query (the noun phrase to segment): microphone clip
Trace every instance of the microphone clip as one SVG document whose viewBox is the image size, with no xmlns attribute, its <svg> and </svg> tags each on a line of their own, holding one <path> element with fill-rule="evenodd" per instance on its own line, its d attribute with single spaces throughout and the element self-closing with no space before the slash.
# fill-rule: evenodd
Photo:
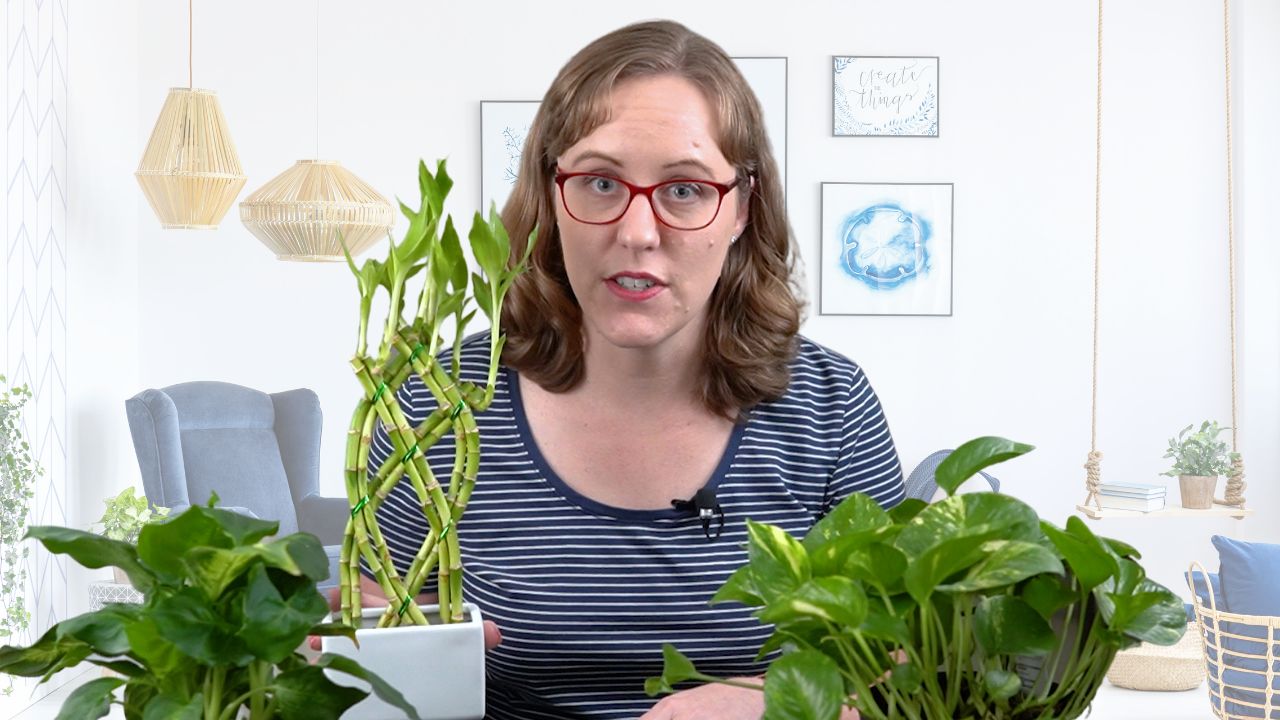
<svg viewBox="0 0 1280 720">
<path fill-rule="evenodd" d="M 685 511 L 696 511 L 705 535 L 709 541 L 718 539 L 723 531 L 725 523 L 725 515 L 716 497 L 715 490 L 708 488 L 703 488 L 697 491 L 692 500 L 686 500 L 672 499 L 672 506 L 678 510 Z M 719 522 L 714 534 L 712 534 L 712 523 L 717 517 Z"/>
</svg>

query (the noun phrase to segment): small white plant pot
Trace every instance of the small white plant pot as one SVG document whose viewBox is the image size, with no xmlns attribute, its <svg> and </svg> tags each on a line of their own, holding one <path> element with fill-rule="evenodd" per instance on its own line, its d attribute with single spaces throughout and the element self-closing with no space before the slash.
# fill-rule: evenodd
<svg viewBox="0 0 1280 720">
<path fill-rule="evenodd" d="M 350 657 L 397 689 L 417 711 L 422 720 L 481 720 L 485 713 L 485 658 L 483 620 L 479 607 L 464 602 L 467 621 L 443 625 L 438 620 L 439 605 L 420 606 L 433 625 L 373 628 L 384 608 L 364 608 L 363 617 L 367 628 L 356 631 L 359 647 L 355 647 L 347 637 L 322 637 L 322 651 Z M 344 713 L 343 720 L 404 720 L 404 712 L 371 694 Z M 326 670 L 326 675 L 335 683 L 370 690 L 368 684 L 343 673 Z"/>
<path fill-rule="evenodd" d="M 116 584 L 125 585 L 131 585 L 130 581 L 125 571 L 118 567 L 114 566 L 112 567 L 113 573 L 113 579 Z"/>
<path fill-rule="evenodd" d="M 1183 507 L 1193 509 L 1212 509 L 1217 480 L 1217 476 L 1203 476 L 1179 475 L 1180 493 Z"/>
</svg>

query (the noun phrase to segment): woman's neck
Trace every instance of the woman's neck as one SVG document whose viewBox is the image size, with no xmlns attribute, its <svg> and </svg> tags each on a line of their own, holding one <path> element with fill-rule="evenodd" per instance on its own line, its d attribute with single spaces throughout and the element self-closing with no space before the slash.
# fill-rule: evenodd
<svg viewBox="0 0 1280 720">
<path fill-rule="evenodd" d="M 580 389 L 596 403 L 639 411 L 649 406 L 670 408 L 696 402 L 702 358 L 699 336 L 691 334 L 684 337 L 676 337 L 656 348 L 623 348 L 604 342 L 602 338 L 588 336 L 584 360 L 586 365 L 584 382 Z"/>
</svg>

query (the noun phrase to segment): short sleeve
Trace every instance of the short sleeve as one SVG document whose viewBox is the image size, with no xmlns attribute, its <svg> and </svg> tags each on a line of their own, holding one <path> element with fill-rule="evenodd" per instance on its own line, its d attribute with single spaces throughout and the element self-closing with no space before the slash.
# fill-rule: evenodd
<svg viewBox="0 0 1280 720">
<path fill-rule="evenodd" d="M 843 416 L 843 433 L 840 452 L 829 482 L 823 514 L 856 492 L 865 493 L 886 509 L 896 506 L 906 497 L 902 470 L 893 440 L 879 400 L 861 368 L 854 366 L 847 387 Z"/>
</svg>

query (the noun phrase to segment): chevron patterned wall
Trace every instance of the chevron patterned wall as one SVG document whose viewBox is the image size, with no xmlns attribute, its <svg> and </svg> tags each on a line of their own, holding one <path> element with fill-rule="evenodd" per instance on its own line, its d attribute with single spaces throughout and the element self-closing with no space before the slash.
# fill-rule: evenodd
<svg viewBox="0 0 1280 720">
<path fill-rule="evenodd" d="M 6 0 L 6 199 L 5 374 L 11 384 L 27 384 L 35 395 L 26 408 L 24 434 L 45 474 L 37 480 L 30 523 L 66 525 L 67 394 L 66 390 L 67 194 L 68 0 Z M 68 615 L 66 557 L 52 555 L 33 542 L 28 560 L 27 606 L 34 618 L 27 638 L 17 638 L 28 643 Z M 27 700 L 31 690 L 18 686 L 13 694 Z"/>
</svg>

